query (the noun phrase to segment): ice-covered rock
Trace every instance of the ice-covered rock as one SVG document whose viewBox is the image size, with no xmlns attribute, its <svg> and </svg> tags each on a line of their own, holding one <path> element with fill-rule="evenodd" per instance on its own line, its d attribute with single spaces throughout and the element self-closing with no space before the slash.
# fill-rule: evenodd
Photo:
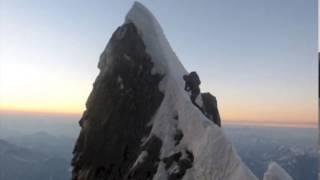
<svg viewBox="0 0 320 180">
<path fill-rule="evenodd" d="M 199 100 L 204 107 L 201 111 L 190 101 L 190 96 L 184 89 L 183 75 L 188 73 L 175 55 L 158 22 L 152 14 L 142 5 L 136 2 L 128 13 L 124 24 L 115 31 L 100 58 L 98 65 L 100 72 L 94 83 L 92 91 L 86 103 L 86 109 L 79 123 L 82 128 L 74 149 L 74 156 L 72 161 L 73 171 L 73 180 L 109 179 L 160 180 L 182 179 L 187 180 L 255 180 L 256 178 L 240 159 L 232 145 L 223 132 L 215 123 L 220 122 L 220 118 L 215 97 L 209 94 L 204 94 L 203 104 L 200 95 Z"/>
</svg>

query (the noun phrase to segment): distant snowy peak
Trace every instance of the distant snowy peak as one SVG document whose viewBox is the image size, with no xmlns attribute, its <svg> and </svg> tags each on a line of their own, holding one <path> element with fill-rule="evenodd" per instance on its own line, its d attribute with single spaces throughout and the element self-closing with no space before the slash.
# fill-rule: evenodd
<svg viewBox="0 0 320 180">
<path fill-rule="evenodd" d="M 275 162 L 271 162 L 269 165 L 269 166 L 266 172 L 265 172 L 263 180 L 293 180 L 291 176 L 281 167 Z"/>
</svg>

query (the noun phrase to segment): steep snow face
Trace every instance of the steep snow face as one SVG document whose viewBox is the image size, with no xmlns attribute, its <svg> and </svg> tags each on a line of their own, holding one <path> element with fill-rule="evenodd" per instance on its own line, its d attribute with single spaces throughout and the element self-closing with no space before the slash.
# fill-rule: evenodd
<svg viewBox="0 0 320 180">
<path fill-rule="evenodd" d="M 155 64 L 155 71 L 161 74 L 165 74 L 169 75 L 174 78 L 179 80 L 177 83 L 179 83 L 179 87 L 183 87 L 183 82 L 180 80 L 182 75 L 186 74 L 187 72 L 181 63 L 172 49 L 167 39 L 166 38 L 160 25 L 154 16 L 141 4 L 136 1 L 126 17 L 125 23 L 132 22 L 137 26 L 139 32 L 143 39 L 146 46 L 146 51 L 151 55 L 152 59 Z"/>
<path fill-rule="evenodd" d="M 186 172 L 182 179 L 240 179 L 248 180 L 257 178 L 252 173 L 242 162 L 235 151 L 232 145 L 226 137 L 222 130 L 204 116 L 201 111 L 194 106 L 190 100 L 189 94 L 183 90 L 184 82 L 182 78 L 187 72 L 174 53 L 159 24 L 152 14 L 140 3 L 135 3 L 126 17 L 126 23 L 131 22 L 135 24 L 144 41 L 146 46 L 146 50 L 150 55 L 155 65 L 155 71 L 166 75 L 160 84 L 160 89 L 165 95 L 161 105 L 153 119 L 152 133 L 158 136 L 162 140 L 161 159 L 173 156 L 174 153 L 186 150 L 192 152 L 193 156 L 193 165 Z M 167 164 L 160 162 L 157 173 L 153 179 L 157 179 L 161 180 L 170 177 L 170 171 L 176 167 L 166 167 Z M 178 129 L 181 130 L 183 135 L 181 142 L 176 147 L 174 137 Z"/>
<path fill-rule="evenodd" d="M 287 175 L 287 172 L 276 163 L 275 162 L 271 162 L 273 163 L 270 163 L 267 171 L 265 172 L 263 180 L 292 180 L 292 179 L 288 173 Z"/>
</svg>

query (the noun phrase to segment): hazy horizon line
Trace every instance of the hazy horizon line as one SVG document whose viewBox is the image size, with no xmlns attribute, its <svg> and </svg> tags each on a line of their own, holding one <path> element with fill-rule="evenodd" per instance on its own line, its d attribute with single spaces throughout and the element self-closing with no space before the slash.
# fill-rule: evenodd
<svg viewBox="0 0 320 180">
<path fill-rule="evenodd" d="M 253 126 L 259 126 L 274 127 L 278 127 L 307 128 L 318 128 L 318 122 L 309 121 L 297 122 L 289 122 L 272 120 L 268 121 L 260 122 L 256 120 L 234 120 L 226 119 L 222 121 L 222 124 L 231 125 Z M 12 110 L 0 109 L 0 116 L 1 114 L 14 115 L 25 115 L 44 116 L 42 115 L 51 116 L 64 116 L 68 117 L 72 116 L 73 117 L 77 116 L 81 119 L 82 112 L 63 112 L 43 111 L 38 111 L 18 110 Z"/>
<path fill-rule="evenodd" d="M 9 114 L 22 114 L 39 115 L 49 115 L 66 116 L 81 116 L 82 114 L 82 112 L 68 112 L 52 111 L 45 111 L 37 110 L 33 111 L 25 110 L 14 110 L 4 109 L 0 109 L 0 114 L 4 114 L 2 113 Z"/>
<path fill-rule="evenodd" d="M 278 127 L 303 128 L 317 128 L 319 127 L 319 123 L 317 122 L 311 122 L 307 121 L 303 122 L 282 122 L 274 121 L 266 122 L 248 121 L 242 121 L 226 120 L 224 124 L 229 125 L 247 126 L 252 126 L 269 127 Z"/>
</svg>

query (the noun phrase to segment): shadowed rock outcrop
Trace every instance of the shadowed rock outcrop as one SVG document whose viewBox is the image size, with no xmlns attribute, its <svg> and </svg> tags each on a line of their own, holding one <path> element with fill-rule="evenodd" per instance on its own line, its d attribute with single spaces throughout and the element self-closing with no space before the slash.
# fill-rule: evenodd
<svg viewBox="0 0 320 180">
<path fill-rule="evenodd" d="M 79 123 L 82 127 L 81 131 L 74 150 L 74 157 L 72 161 L 73 170 L 72 175 L 72 180 L 87 180 L 102 179 L 119 180 L 127 178 L 130 179 L 151 179 L 157 168 L 157 164 L 162 143 L 160 139 L 155 136 L 150 135 L 151 126 L 147 123 L 152 119 L 163 98 L 163 94 L 158 90 L 158 85 L 163 76 L 159 74 L 152 74 L 151 72 L 153 65 L 151 58 L 145 51 L 146 48 L 134 24 L 132 23 L 127 23 L 117 29 L 113 35 L 105 51 L 102 53 L 99 65 L 100 73 L 94 82 L 93 89 L 87 101 L 86 106 L 87 110 L 84 113 Z M 138 159 L 142 152 L 146 152 L 143 165 L 139 165 Z M 149 137 L 143 146 L 142 138 Z M 134 164 L 138 165 L 132 170 Z"/>
<path fill-rule="evenodd" d="M 219 126 L 221 126 L 221 121 L 220 116 L 217 105 L 217 101 L 215 97 L 209 93 L 207 92 L 205 93 L 201 93 L 201 95 L 203 103 L 203 108 L 206 116 L 210 119 L 216 124 Z"/>
<path fill-rule="evenodd" d="M 192 152 L 191 152 L 187 150 L 182 150 L 182 151 L 174 153 L 169 156 L 164 158 L 163 161 L 165 165 L 165 167 L 168 172 L 168 180 L 178 180 L 182 179 L 188 169 L 192 167 L 194 159 Z"/>
</svg>

